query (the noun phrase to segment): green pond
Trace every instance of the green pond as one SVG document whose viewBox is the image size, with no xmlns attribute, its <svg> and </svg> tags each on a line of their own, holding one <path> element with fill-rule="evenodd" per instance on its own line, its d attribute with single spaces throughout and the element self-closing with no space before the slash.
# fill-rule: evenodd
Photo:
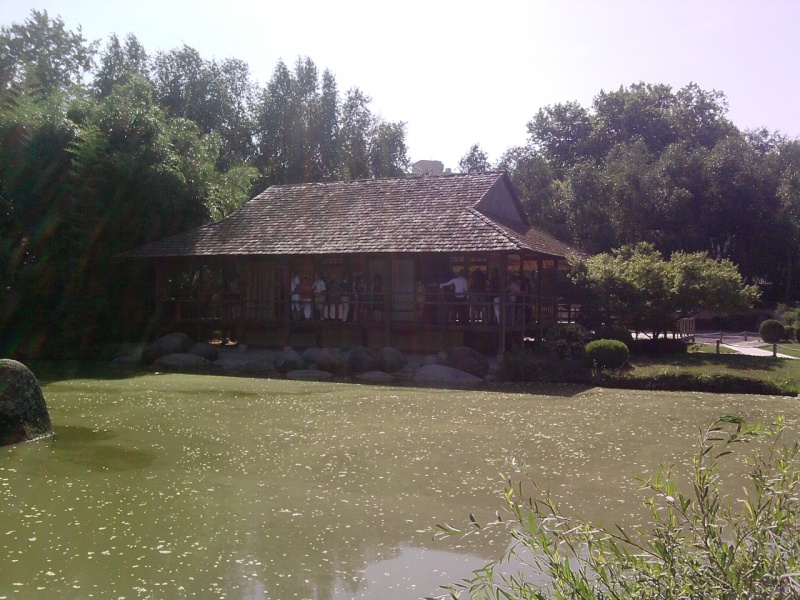
<svg viewBox="0 0 800 600">
<path fill-rule="evenodd" d="M 699 428 L 724 413 L 738 413 L 753 421 L 771 423 L 784 413 L 792 436 L 797 432 L 800 404 L 793 398 L 559 388 L 540 394 L 439 390 L 208 376 L 144 375 L 113 379 L 51 378 L 43 387 L 56 431 L 56 437 L 0 449 L 0 598 L 85 599 L 191 598 L 270 599 L 418 598 L 436 593 L 439 588 L 502 554 L 509 540 L 504 536 L 434 540 L 430 528 L 437 523 L 465 524 L 469 514 L 488 521 L 502 505 L 503 473 L 509 473 L 509 460 L 524 461 L 535 480 L 551 490 L 565 511 L 605 522 L 642 523 L 647 513 L 635 477 L 649 474 L 661 464 L 676 464 L 683 472 L 698 440 Z M 743 466 L 732 463 L 732 478 L 742 478 Z"/>
</svg>

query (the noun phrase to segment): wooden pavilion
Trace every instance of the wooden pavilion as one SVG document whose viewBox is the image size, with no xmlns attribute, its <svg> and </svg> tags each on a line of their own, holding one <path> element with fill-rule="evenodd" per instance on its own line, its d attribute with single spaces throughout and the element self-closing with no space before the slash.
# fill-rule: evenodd
<svg viewBox="0 0 800 600">
<path fill-rule="evenodd" d="M 122 258 L 153 261 L 156 268 L 157 311 L 162 330 L 183 330 L 208 338 L 215 336 L 244 343 L 272 345 L 371 346 L 391 345 L 408 350 L 430 351 L 464 345 L 501 352 L 511 343 L 568 315 L 559 315 L 557 271 L 567 269 L 572 248 L 531 226 L 506 172 L 480 173 L 271 186 L 224 220 L 123 253 Z M 441 286 L 460 272 L 471 282 L 467 294 L 456 294 L 452 286 Z M 307 286 L 324 280 L 326 291 L 309 299 Z"/>
</svg>

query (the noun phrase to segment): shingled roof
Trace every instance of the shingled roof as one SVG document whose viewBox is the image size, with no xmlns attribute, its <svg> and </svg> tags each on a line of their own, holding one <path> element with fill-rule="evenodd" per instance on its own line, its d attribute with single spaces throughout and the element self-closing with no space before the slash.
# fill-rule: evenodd
<svg viewBox="0 0 800 600">
<path fill-rule="evenodd" d="M 347 254 L 393 252 L 458 252 L 531 251 L 555 257 L 566 257 L 571 247 L 529 225 L 506 172 L 487 172 L 439 177 L 419 177 L 311 183 L 270 187 L 223 220 L 146 245 L 122 254 L 128 258 L 258 255 Z M 500 206 L 490 200 L 495 197 L 506 198 Z"/>
</svg>

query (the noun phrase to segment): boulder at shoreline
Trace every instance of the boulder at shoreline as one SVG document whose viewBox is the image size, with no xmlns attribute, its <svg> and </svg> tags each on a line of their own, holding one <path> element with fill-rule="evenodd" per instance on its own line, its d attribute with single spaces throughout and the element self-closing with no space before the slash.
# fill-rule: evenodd
<svg viewBox="0 0 800 600">
<path fill-rule="evenodd" d="M 13 360 L 0 359 L 0 446 L 18 443 L 52 435 L 53 427 L 41 388 L 33 373 L 23 364 Z"/>
</svg>

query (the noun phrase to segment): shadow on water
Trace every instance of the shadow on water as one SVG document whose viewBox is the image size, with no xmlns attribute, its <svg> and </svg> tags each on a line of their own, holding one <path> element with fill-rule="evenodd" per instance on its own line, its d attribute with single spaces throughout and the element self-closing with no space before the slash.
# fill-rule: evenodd
<svg viewBox="0 0 800 600">
<path fill-rule="evenodd" d="M 117 437 L 113 432 L 78 426 L 55 426 L 54 435 L 48 442 L 57 461 L 69 465 L 82 467 L 89 471 L 123 472 L 148 467 L 154 463 L 155 455 L 144 451 L 128 448 L 121 448 L 105 442 L 109 442 Z"/>
<path fill-rule="evenodd" d="M 66 360 L 64 361 L 32 361 L 24 363 L 34 374 L 41 384 L 45 384 L 78 379 L 111 380 L 125 380 L 152 374 L 137 365 L 129 366 L 119 366 L 101 361 Z"/>
<path fill-rule="evenodd" d="M 32 361 L 26 364 L 42 385 L 67 381 L 87 379 L 105 381 L 121 381 L 150 376 L 154 373 L 138 365 L 117 366 L 106 362 L 73 360 L 75 361 Z M 594 387 L 590 385 L 555 383 L 534 383 L 496 382 L 485 384 L 474 389 L 442 384 L 419 385 L 412 382 L 399 381 L 388 387 L 424 389 L 434 393 L 438 391 L 446 393 L 458 390 L 532 394 L 568 398 L 576 396 Z M 368 388 L 385 386 L 387 384 L 375 384 L 361 381 L 354 378 L 341 378 L 339 382 Z M 206 389 L 184 390 L 180 393 L 191 395 L 207 396 L 210 390 Z M 232 373 L 212 373 L 213 376 L 249 379 L 253 377 Z M 264 392 L 260 391 L 244 395 L 263 396 Z M 302 391 L 294 390 L 293 395 L 305 395 Z M 270 377 L 258 377 L 257 379 L 276 380 Z M 274 393 L 278 397 L 283 395 L 283 391 Z M 198 377 L 207 376 L 202 373 L 196 373 Z M 286 381 L 281 377 L 277 377 L 277 381 Z M 308 390 L 307 394 L 314 393 Z"/>
</svg>

